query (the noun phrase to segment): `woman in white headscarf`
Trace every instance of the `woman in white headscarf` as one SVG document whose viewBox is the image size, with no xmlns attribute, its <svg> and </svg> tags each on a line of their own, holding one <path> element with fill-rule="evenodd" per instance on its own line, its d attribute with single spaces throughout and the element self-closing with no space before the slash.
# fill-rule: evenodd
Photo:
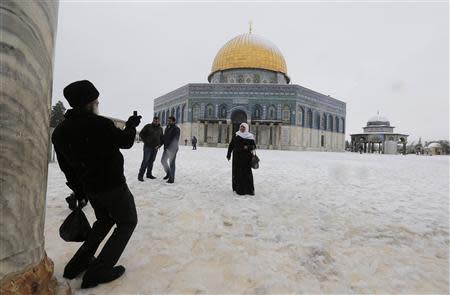
<svg viewBox="0 0 450 295">
<path fill-rule="evenodd" d="M 253 134 L 249 132 L 249 127 L 247 123 L 242 123 L 239 129 L 229 144 L 227 156 L 228 162 L 233 154 L 232 167 L 232 187 L 235 192 L 240 195 L 254 195 L 254 186 L 251 165 L 252 155 L 252 151 L 256 149 L 256 145 Z"/>
</svg>

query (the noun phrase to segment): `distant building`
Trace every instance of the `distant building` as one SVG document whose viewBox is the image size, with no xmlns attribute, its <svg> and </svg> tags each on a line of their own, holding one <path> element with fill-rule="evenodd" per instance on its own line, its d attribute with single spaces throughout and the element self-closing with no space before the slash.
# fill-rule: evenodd
<svg viewBox="0 0 450 295">
<path fill-rule="evenodd" d="M 357 134 L 351 134 L 351 150 L 355 152 L 361 151 L 365 153 L 374 153 L 374 152 L 386 154 L 396 154 L 398 144 L 402 144 L 401 150 L 402 154 L 406 152 L 407 135 L 393 132 L 395 127 L 390 125 L 389 119 L 377 115 L 368 120 L 366 127 L 363 127 L 363 133 Z"/>
<path fill-rule="evenodd" d="M 434 142 L 429 144 L 425 147 L 424 151 L 426 155 L 444 155 L 443 148 L 441 144 L 436 142 Z"/>
<path fill-rule="evenodd" d="M 264 38 L 250 32 L 233 38 L 221 48 L 214 59 L 207 83 L 190 83 L 155 99 L 154 104 L 154 115 L 160 117 L 162 126 L 166 125 L 169 116 L 175 116 L 181 131 L 180 139 L 197 137 L 200 146 L 226 147 L 243 121 L 250 125 L 250 132 L 254 133 L 258 147 L 268 149 L 338 151 L 344 151 L 346 115 L 346 104 L 342 101 L 290 82 L 284 57 L 276 45 Z"/>
</svg>

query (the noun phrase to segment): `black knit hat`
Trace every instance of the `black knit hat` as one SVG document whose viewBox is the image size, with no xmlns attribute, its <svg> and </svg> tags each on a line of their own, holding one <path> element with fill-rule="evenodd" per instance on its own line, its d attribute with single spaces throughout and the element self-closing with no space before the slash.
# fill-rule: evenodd
<svg viewBox="0 0 450 295">
<path fill-rule="evenodd" d="M 70 84 L 64 88 L 63 93 L 69 104 L 73 108 L 79 108 L 84 106 L 92 101 L 96 100 L 99 96 L 99 92 L 91 82 L 87 80 L 83 80 L 81 81 L 77 81 Z"/>
</svg>

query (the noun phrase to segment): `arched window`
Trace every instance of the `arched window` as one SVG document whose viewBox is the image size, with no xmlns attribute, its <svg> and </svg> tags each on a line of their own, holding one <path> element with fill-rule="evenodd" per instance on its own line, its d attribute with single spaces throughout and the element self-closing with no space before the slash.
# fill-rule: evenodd
<svg viewBox="0 0 450 295">
<path fill-rule="evenodd" d="M 269 105 L 268 112 L 268 119 L 271 120 L 275 120 L 276 118 L 276 110 L 275 106 L 271 105 L 270 107 Z"/>
<path fill-rule="evenodd" d="M 184 122 L 185 120 L 185 104 L 182 105 L 181 114 L 181 122 Z"/>
<path fill-rule="evenodd" d="M 213 118 L 214 116 L 214 106 L 212 104 L 208 104 L 205 109 L 205 117 L 208 118 Z"/>
<path fill-rule="evenodd" d="M 305 119 L 304 117 L 305 113 L 303 108 L 301 107 L 300 106 L 297 112 L 297 124 L 301 126 L 304 126 L 304 119 Z"/>
<path fill-rule="evenodd" d="M 334 122 L 333 117 L 332 115 L 329 115 L 329 121 L 328 119 L 329 123 L 329 130 L 331 131 L 335 130 L 333 128 L 333 120 Z"/>
<path fill-rule="evenodd" d="M 338 132 L 339 132 L 339 119 L 336 115 L 335 120 L 335 131 Z"/>
<path fill-rule="evenodd" d="M 344 123 L 345 123 L 343 118 L 341 118 L 340 121 L 339 127 L 339 131 L 340 133 L 344 133 L 345 128 L 343 127 L 345 126 Z"/>
<path fill-rule="evenodd" d="M 174 106 L 171 110 L 170 115 L 171 116 L 175 116 L 175 110 Z"/>
<path fill-rule="evenodd" d="M 256 119 L 261 119 L 262 109 L 260 105 L 255 105 L 254 111 L 253 114 L 253 118 Z"/>
<path fill-rule="evenodd" d="M 163 111 L 162 114 L 161 120 L 161 124 L 165 125 L 163 124 L 165 124 L 165 120 L 166 116 L 165 115 L 165 111 Z"/>
<path fill-rule="evenodd" d="M 222 104 L 219 108 L 219 118 L 224 119 L 226 118 L 227 114 L 227 106 L 224 104 Z"/>
<path fill-rule="evenodd" d="M 253 82 L 256 83 L 260 83 L 260 81 L 261 79 L 259 74 L 255 74 L 253 78 Z"/>
<path fill-rule="evenodd" d="M 307 126 L 308 128 L 312 128 L 313 126 L 313 114 L 311 109 L 308 109 L 307 116 Z"/>
<path fill-rule="evenodd" d="M 327 116 L 324 112 L 324 114 L 322 114 L 322 121 L 321 128 L 322 130 L 326 130 L 327 126 Z"/>
<path fill-rule="evenodd" d="M 198 104 L 194 104 L 192 108 L 192 121 L 194 122 L 198 121 L 200 113 L 200 106 Z"/>
<path fill-rule="evenodd" d="M 175 116 L 177 124 L 179 121 L 180 123 L 181 115 L 181 110 L 179 105 L 176 110 L 176 116 Z"/>
<path fill-rule="evenodd" d="M 315 117 L 314 128 L 319 129 L 320 129 L 320 115 L 317 111 L 315 114 Z"/>
<path fill-rule="evenodd" d="M 289 106 L 285 105 L 283 108 L 282 115 L 282 119 L 284 123 L 290 123 L 290 110 Z"/>
</svg>

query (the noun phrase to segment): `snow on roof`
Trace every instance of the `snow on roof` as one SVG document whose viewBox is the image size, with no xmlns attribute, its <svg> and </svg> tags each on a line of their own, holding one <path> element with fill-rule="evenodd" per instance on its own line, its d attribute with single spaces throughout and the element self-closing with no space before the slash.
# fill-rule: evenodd
<svg viewBox="0 0 450 295">
<path fill-rule="evenodd" d="M 370 118 L 369 118 L 368 122 L 389 122 L 389 119 L 385 117 L 377 115 L 378 116 L 374 116 Z"/>
<path fill-rule="evenodd" d="M 440 148 L 442 147 L 441 144 L 440 144 L 436 142 L 432 142 L 434 143 L 430 143 L 427 147 L 428 148 Z"/>
</svg>

